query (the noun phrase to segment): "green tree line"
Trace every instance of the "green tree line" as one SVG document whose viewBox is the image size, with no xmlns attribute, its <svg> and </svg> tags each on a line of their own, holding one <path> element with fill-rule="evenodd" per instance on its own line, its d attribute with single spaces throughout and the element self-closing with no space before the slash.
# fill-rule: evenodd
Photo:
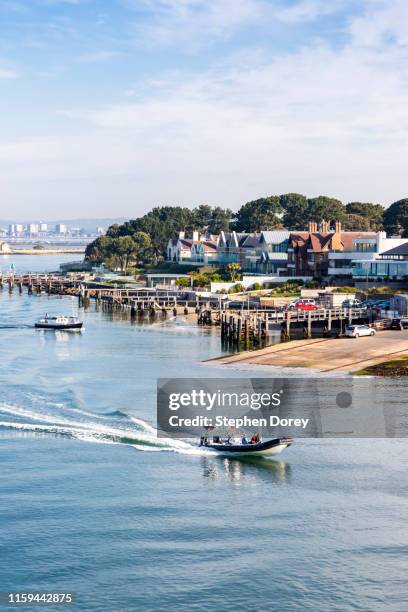
<svg viewBox="0 0 408 612">
<path fill-rule="evenodd" d="M 378 231 L 383 229 L 390 235 L 400 234 L 408 238 L 408 198 L 399 200 L 386 209 L 380 204 L 365 202 L 352 202 L 345 204 L 338 199 L 326 196 L 309 198 L 301 194 L 290 193 L 277 196 L 269 196 L 245 203 L 236 213 L 218 206 L 201 205 L 192 209 L 178 206 L 169 206 L 155 207 L 147 214 L 119 225 L 110 226 L 105 236 L 101 236 L 87 246 L 86 259 L 98 262 L 104 262 L 108 266 L 125 270 L 131 266 L 154 265 L 165 257 L 168 240 L 177 237 L 179 231 L 183 229 L 188 237 L 195 230 L 218 234 L 222 231 L 252 232 L 284 228 L 294 231 L 306 230 L 309 221 L 321 222 L 323 220 L 330 222 L 341 221 L 344 230 L 355 231 Z"/>
</svg>

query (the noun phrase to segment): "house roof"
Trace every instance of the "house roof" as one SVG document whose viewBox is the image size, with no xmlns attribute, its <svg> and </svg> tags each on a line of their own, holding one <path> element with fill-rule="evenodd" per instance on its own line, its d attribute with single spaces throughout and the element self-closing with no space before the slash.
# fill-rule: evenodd
<svg viewBox="0 0 408 612">
<path fill-rule="evenodd" d="M 243 248 L 255 248 L 259 243 L 260 239 L 260 235 L 254 234 L 240 234 L 239 242 L 239 246 Z"/>
<path fill-rule="evenodd" d="M 204 251 L 208 252 L 209 251 L 216 251 L 217 249 L 217 244 L 214 242 L 208 240 L 202 242 L 204 250 Z"/>
<path fill-rule="evenodd" d="M 381 256 L 408 256 L 408 240 L 404 243 L 398 246 L 386 251 L 382 253 L 381 252 Z"/>
<path fill-rule="evenodd" d="M 282 263 L 287 261 L 287 253 L 285 252 L 279 253 L 281 252 L 267 252 L 263 251 L 261 255 L 261 261 L 266 261 L 274 263 Z"/>
<path fill-rule="evenodd" d="M 269 244 L 279 244 L 289 239 L 290 233 L 287 229 L 278 229 L 276 230 L 266 231 L 262 231 L 261 234 L 260 241 Z"/>
<path fill-rule="evenodd" d="M 182 250 L 190 250 L 193 243 L 193 240 L 191 239 L 179 239 L 179 240 L 181 247 Z"/>
<path fill-rule="evenodd" d="M 325 252 L 336 249 L 340 246 L 347 250 L 349 250 L 353 247 L 355 238 L 376 238 L 376 233 L 358 232 L 341 232 L 339 235 L 334 232 L 296 232 L 290 234 L 290 239 L 292 246 L 300 248 L 312 249 L 315 252 Z M 333 244 L 336 240 L 339 244 Z"/>
</svg>

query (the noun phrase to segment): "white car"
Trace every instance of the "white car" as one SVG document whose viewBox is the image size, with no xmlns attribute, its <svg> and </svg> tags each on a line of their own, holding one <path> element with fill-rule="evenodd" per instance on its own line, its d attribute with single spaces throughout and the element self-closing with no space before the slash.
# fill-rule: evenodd
<svg viewBox="0 0 408 612">
<path fill-rule="evenodd" d="M 372 336 L 376 335 L 376 331 L 372 328 L 367 325 L 350 325 L 345 327 L 345 336 L 350 337 L 358 338 L 362 336 Z"/>
<path fill-rule="evenodd" d="M 361 301 L 362 300 L 354 299 L 347 299 L 342 302 L 342 307 L 345 308 L 361 308 L 363 305 Z"/>
</svg>

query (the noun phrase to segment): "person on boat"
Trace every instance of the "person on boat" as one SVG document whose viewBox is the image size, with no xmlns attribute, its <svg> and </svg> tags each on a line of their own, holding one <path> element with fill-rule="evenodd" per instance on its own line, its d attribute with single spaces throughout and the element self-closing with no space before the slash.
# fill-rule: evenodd
<svg viewBox="0 0 408 612">
<path fill-rule="evenodd" d="M 241 444 L 244 445 L 248 444 L 248 441 L 246 437 L 245 432 L 242 437 Z"/>
<path fill-rule="evenodd" d="M 255 433 L 252 437 L 251 439 L 251 443 L 256 444 L 260 441 L 260 438 L 259 433 Z"/>
</svg>

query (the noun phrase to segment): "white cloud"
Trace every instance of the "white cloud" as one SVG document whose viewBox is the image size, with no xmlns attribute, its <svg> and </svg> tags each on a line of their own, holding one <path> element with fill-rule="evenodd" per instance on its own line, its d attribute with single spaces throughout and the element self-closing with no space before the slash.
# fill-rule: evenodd
<svg viewBox="0 0 408 612">
<path fill-rule="evenodd" d="M 363 15 L 353 20 L 351 27 L 351 33 L 353 36 L 356 44 L 364 45 L 373 47 L 403 45 L 408 45 L 408 32 L 407 28 L 408 18 L 408 4 L 406 0 L 366 0 L 366 9 Z"/>
<path fill-rule="evenodd" d="M 17 73 L 13 70 L 8 69 L 0 67 L 0 79 L 14 79 L 18 77 Z"/>
<path fill-rule="evenodd" d="M 29 140 L 20 140 L 4 142 L 0 142 L 0 161 L 4 164 L 8 164 L 16 162 L 21 163 L 28 162 L 49 161 L 58 157 L 60 153 L 55 142 L 50 140 L 34 139 Z"/>
<path fill-rule="evenodd" d="M 227 37 L 242 26 L 258 22 L 263 18 L 268 5 L 264 0 L 143 0 L 146 7 L 150 10 L 153 22 L 149 25 L 144 22 L 136 25 L 136 30 L 146 43 L 166 45 L 180 45 L 188 43 L 190 51 L 195 50 L 215 38 Z M 127 4 L 140 7 L 140 2 L 131 2 Z"/>
<path fill-rule="evenodd" d="M 106 62 L 121 56 L 124 54 L 117 51 L 105 50 L 101 50 L 99 51 L 95 51 L 84 54 L 79 57 L 78 60 L 81 63 L 90 63 L 88 64 L 97 63 L 101 63 Z"/>
<path fill-rule="evenodd" d="M 365 13 L 349 21 L 349 40 L 340 48 L 321 42 L 312 42 L 297 51 L 272 55 L 254 53 L 249 62 L 244 52 L 201 73 L 153 74 L 150 80 L 141 84 L 131 84 L 134 96 L 109 106 L 65 112 L 63 119 L 70 128 L 47 143 L 35 143 L 18 144 L 17 148 L 0 149 L 0 160 L 23 159 L 28 163 L 15 165 L 13 172 L 2 174 L 3 193 L 8 193 L 4 182 L 11 181 L 24 199 L 30 198 L 31 186 L 35 185 L 37 194 L 42 192 L 42 185 L 49 187 L 48 199 L 67 201 L 76 197 L 95 202 L 108 214 L 112 204 L 122 203 L 122 214 L 136 214 L 157 203 L 191 204 L 207 201 L 236 207 L 246 200 L 269 193 L 297 191 L 312 195 L 323 192 L 349 200 L 359 199 L 390 202 L 406 194 L 406 161 L 408 154 L 408 49 L 403 43 L 404 31 L 400 24 L 407 22 L 408 8 L 398 0 L 367 0 Z M 140 203 L 140 209 L 133 208 L 136 201 Z M 191 1 L 184 10 L 191 11 Z M 384 28 L 388 35 L 384 45 Z"/>
<path fill-rule="evenodd" d="M 292 24 L 300 22 L 313 21 L 320 17 L 331 14 L 336 13 L 342 5 L 338 0 L 302 0 L 295 4 L 276 10 L 275 15 L 276 18 L 281 21 Z M 342 0 L 343 6 L 346 0 Z"/>
</svg>

